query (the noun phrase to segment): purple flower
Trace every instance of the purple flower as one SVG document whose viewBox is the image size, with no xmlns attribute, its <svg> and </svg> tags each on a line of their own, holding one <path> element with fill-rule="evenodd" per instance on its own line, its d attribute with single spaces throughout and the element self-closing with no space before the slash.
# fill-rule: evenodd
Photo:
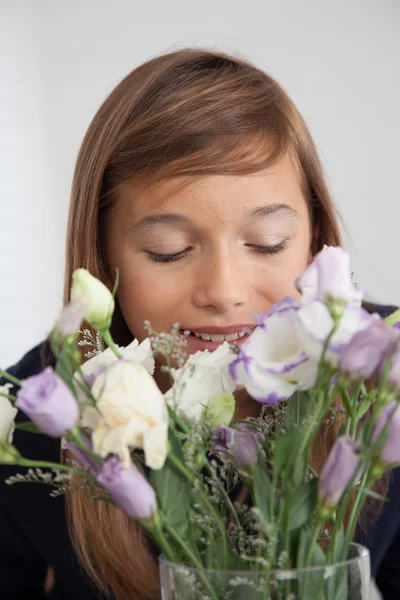
<svg viewBox="0 0 400 600">
<path fill-rule="evenodd" d="M 373 322 L 367 329 L 356 332 L 340 353 L 340 366 L 342 373 L 348 374 L 353 380 L 364 380 L 372 376 L 391 351 L 398 340 L 398 334 L 394 329 L 389 327 L 381 320 Z"/>
<path fill-rule="evenodd" d="M 229 460 L 237 470 L 251 472 L 258 455 L 259 447 L 257 440 L 249 431 L 241 431 L 225 426 L 220 426 L 212 430 L 211 448 Z"/>
<path fill-rule="evenodd" d="M 388 383 L 396 387 L 396 389 L 400 390 L 400 350 L 397 348 L 391 359 L 391 363 L 390 370 L 388 376 Z"/>
<path fill-rule="evenodd" d="M 105 462 L 100 473 L 97 478 L 100 484 L 109 492 L 111 497 L 117 505 L 129 516 L 135 519 L 150 519 L 157 510 L 157 503 L 155 491 L 150 485 L 135 465 L 131 463 L 128 469 L 125 469 L 119 457 L 115 456 Z"/>
<path fill-rule="evenodd" d="M 353 477 L 359 463 L 358 446 L 349 436 L 343 435 L 338 438 L 335 443 L 321 472 L 318 484 L 318 494 L 324 505 L 328 505 L 330 507 L 334 506 L 338 503 L 347 487 Z M 360 475 L 364 469 L 360 468 Z"/>
<path fill-rule="evenodd" d="M 52 334 L 52 338 L 55 343 L 63 343 L 64 340 L 77 332 L 84 318 L 86 310 L 86 305 L 80 301 L 72 301 L 63 309 L 54 326 Z"/>
<path fill-rule="evenodd" d="M 94 476 L 98 474 L 102 466 L 93 458 L 88 454 L 79 446 L 75 442 L 67 441 L 62 444 L 63 449 L 69 450 L 74 456 L 84 469 Z M 92 445 L 91 441 L 87 440 L 88 442 L 87 444 L 88 450 L 92 450 Z"/>
<path fill-rule="evenodd" d="M 17 400 L 14 405 L 23 412 L 46 434 L 52 437 L 58 438 L 63 436 L 77 424 L 79 417 L 79 412 L 77 403 L 75 398 L 71 391 L 64 381 L 57 375 L 51 367 L 48 367 L 37 375 L 29 377 L 23 381 L 21 387 L 17 393 Z"/>
<path fill-rule="evenodd" d="M 387 440 L 379 455 L 382 462 L 388 465 L 396 465 L 400 464 L 400 416 L 399 403 L 395 401 L 390 401 L 382 410 L 378 418 L 372 438 L 372 442 L 375 442 L 389 421 L 388 434 Z"/>
</svg>

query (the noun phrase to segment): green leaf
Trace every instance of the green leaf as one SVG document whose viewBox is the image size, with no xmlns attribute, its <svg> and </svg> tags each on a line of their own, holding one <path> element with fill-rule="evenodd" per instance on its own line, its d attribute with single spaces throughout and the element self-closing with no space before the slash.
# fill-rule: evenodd
<svg viewBox="0 0 400 600">
<path fill-rule="evenodd" d="M 190 492 L 189 483 L 182 473 L 180 473 L 168 459 L 161 470 L 151 470 L 149 479 L 151 484 L 156 491 L 159 508 L 161 509 L 163 518 L 170 526 L 176 529 L 182 537 L 187 533 L 189 521 L 188 516 L 190 501 Z M 169 441 L 175 456 L 183 463 L 183 456 L 179 443 L 170 431 Z"/>
<path fill-rule="evenodd" d="M 309 522 L 316 505 L 317 499 L 317 489 L 318 479 L 316 478 L 302 484 L 294 490 L 294 496 L 292 500 L 289 516 L 289 530 L 297 529 Z"/>
<path fill-rule="evenodd" d="M 362 402 L 359 406 L 357 410 L 356 417 L 357 421 L 361 419 L 371 406 L 372 402 L 372 400 L 367 400 L 364 398 Z"/>
<path fill-rule="evenodd" d="M 285 428 L 287 429 L 291 428 L 295 425 L 300 425 L 306 417 L 307 418 L 314 408 L 314 403 L 312 402 L 308 393 L 305 391 L 303 392 L 296 392 L 288 402 L 285 414 Z"/>
<path fill-rule="evenodd" d="M 271 495 L 275 492 L 272 488 L 270 476 L 267 471 L 267 467 L 261 457 L 258 457 L 254 470 L 254 498 L 255 504 L 259 509 L 261 514 L 267 523 L 269 520 L 269 510 Z"/>
<path fill-rule="evenodd" d="M 293 459 L 296 455 L 295 448 L 296 448 L 299 435 L 299 431 L 296 427 L 291 429 L 287 429 L 278 439 L 275 445 L 275 450 L 273 459 L 274 471 L 277 476 L 284 469 L 290 465 Z"/>
<path fill-rule="evenodd" d="M 298 581 L 299 589 L 298 598 L 310 599 L 315 598 L 316 590 L 323 589 L 324 581 L 324 569 L 316 569 L 309 571 L 303 571 L 299 570 L 299 576 Z M 297 568 L 300 569 L 305 566 L 309 552 L 312 536 L 311 529 L 308 527 L 301 530 L 299 538 L 299 542 L 297 556 Z M 313 567 L 325 564 L 325 555 L 321 547 L 316 543 L 312 549 L 310 563 Z M 318 595 L 318 600 L 325 600 L 326 597 L 323 592 Z"/>
<path fill-rule="evenodd" d="M 33 423 L 29 421 L 24 422 L 20 423 L 15 423 L 15 429 L 16 429 L 36 434 L 43 434 L 43 432 Z"/>
<path fill-rule="evenodd" d="M 67 353 L 64 347 L 56 364 L 55 373 L 59 375 L 68 386 L 75 396 L 75 390 L 73 377 L 74 371 L 68 359 Z"/>
</svg>

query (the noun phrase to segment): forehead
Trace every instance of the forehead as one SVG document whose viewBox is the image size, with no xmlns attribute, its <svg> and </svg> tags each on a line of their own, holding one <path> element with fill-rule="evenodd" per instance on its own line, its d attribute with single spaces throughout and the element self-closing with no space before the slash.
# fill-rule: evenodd
<svg viewBox="0 0 400 600">
<path fill-rule="evenodd" d="M 162 212 L 179 212 L 183 214 L 201 214 L 208 216 L 234 217 L 251 210 L 258 206 L 282 203 L 287 204 L 301 214 L 307 211 L 305 188 L 302 176 L 296 162 L 288 155 L 275 165 L 267 169 L 248 175 L 220 174 L 191 177 L 187 176 L 165 179 L 152 184 L 147 181 L 137 182 L 125 182 L 119 186 L 117 211 L 138 221 L 145 216 Z"/>
</svg>

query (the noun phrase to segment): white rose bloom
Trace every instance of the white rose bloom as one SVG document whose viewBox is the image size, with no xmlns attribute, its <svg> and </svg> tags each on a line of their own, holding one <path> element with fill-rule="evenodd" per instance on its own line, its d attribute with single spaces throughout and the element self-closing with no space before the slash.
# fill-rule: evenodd
<svg viewBox="0 0 400 600">
<path fill-rule="evenodd" d="M 116 346 L 124 360 L 126 360 L 143 365 L 150 374 L 154 373 L 155 363 L 151 347 L 150 339 L 147 338 L 139 344 L 138 340 L 133 340 L 132 343 L 125 347 Z M 114 364 L 119 360 L 114 353 L 111 348 L 107 348 L 104 352 L 97 354 L 82 364 L 81 369 L 85 376 L 94 375 L 109 367 Z M 82 406 L 87 403 L 87 399 L 86 395 L 78 384 L 76 387 L 78 404 Z M 80 375 L 76 371 L 75 378 L 80 381 Z M 90 376 L 88 378 L 90 385 Z"/>
<path fill-rule="evenodd" d="M 3 396 L 0 396 L 0 444 L 5 441 L 7 445 L 12 443 L 14 428 L 15 430 L 14 420 L 16 415 L 18 411 L 8 399 Z M 0 387 L 0 392 L 6 394 L 10 394 L 10 388 L 13 387 L 11 383 L 8 383 Z"/>
<path fill-rule="evenodd" d="M 85 407 L 80 424 L 93 430 L 92 436 L 93 450 L 105 458 L 109 454 L 118 454 L 127 469 L 130 463 L 130 449 L 139 448 L 144 450 L 146 465 L 153 469 L 161 469 L 167 457 L 168 435 L 168 412 L 164 398 L 155 381 L 143 365 L 137 364 L 126 360 L 122 360 L 103 371 L 96 379 L 92 387 L 92 391 L 97 400 L 97 409 L 91 406 Z"/>
<path fill-rule="evenodd" d="M 171 369 L 171 373 L 174 379 L 174 385 L 165 395 L 166 402 L 171 406 L 182 416 L 190 420 L 200 420 L 209 404 L 213 404 L 215 409 L 214 401 L 223 394 L 232 395 L 236 386 L 229 372 L 229 365 L 236 358 L 227 342 L 223 342 L 214 352 L 204 351 L 190 355 L 183 368 L 179 369 Z"/>
</svg>

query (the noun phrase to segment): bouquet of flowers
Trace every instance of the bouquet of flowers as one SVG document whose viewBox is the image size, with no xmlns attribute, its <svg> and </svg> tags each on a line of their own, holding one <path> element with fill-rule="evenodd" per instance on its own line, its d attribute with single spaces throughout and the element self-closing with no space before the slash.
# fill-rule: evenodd
<svg viewBox="0 0 400 600">
<path fill-rule="evenodd" d="M 368 598 L 368 552 L 351 542 L 366 498 L 385 499 L 372 489 L 375 481 L 386 471 L 400 464 L 400 347 L 396 313 L 385 320 L 361 308 L 361 293 L 352 284 L 349 257 L 341 248 L 325 247 L 296 283 L 300 298 L 286 297 L 262 315 L 254 315 L 254 327 L 239 348 L 235 341 L 222 343 L 216 351 L 185 355 L 186 336 L 175 323 L 169 332 L 156 333 L 147 322 L 148 338 L 123 348 L 115 345 L 110 332 L 118 276 L 112 293 L 86 270 L 78 269 L 73 276 L 70 304 L 63 310 L 49 337 L 57 365 L 22 381 L 1 370 L 0 374 L 10 382 L 0 388 L 0 462 L 28 468 L 28 473 L 9 478 L 8 483 L 43 480 L 54 488 L 51 494 L 82 493 L 75 476 L 99 502 L 111 502 L 139 522 L 160 549 L 160 568 L 163 599 L 221 598 L 267 600 L 320 598 L 324 600 Z M 33 461 L 21 455 L 13 443 L 14 428 L 59 438 L 77 461 L 60 464 Z M 250 397 L 262 404 L 259 417 L 236 421 L 234 392 L 237 387 L 245 388 Z M 313 466 L 316 444 L 334 433 L 333 445 L 322 469 Z M 171 388 L 163 395 L 153 378 L 156 355 L 171 378 Z M 18 409 L 29 418 L 25 423 L 14 423 Z M 81 345 L 93 347 L 82 362 L 79 349 Z M 96 339 L 81 326 L 84 321 L 97 331 Z"/>
</svg>

